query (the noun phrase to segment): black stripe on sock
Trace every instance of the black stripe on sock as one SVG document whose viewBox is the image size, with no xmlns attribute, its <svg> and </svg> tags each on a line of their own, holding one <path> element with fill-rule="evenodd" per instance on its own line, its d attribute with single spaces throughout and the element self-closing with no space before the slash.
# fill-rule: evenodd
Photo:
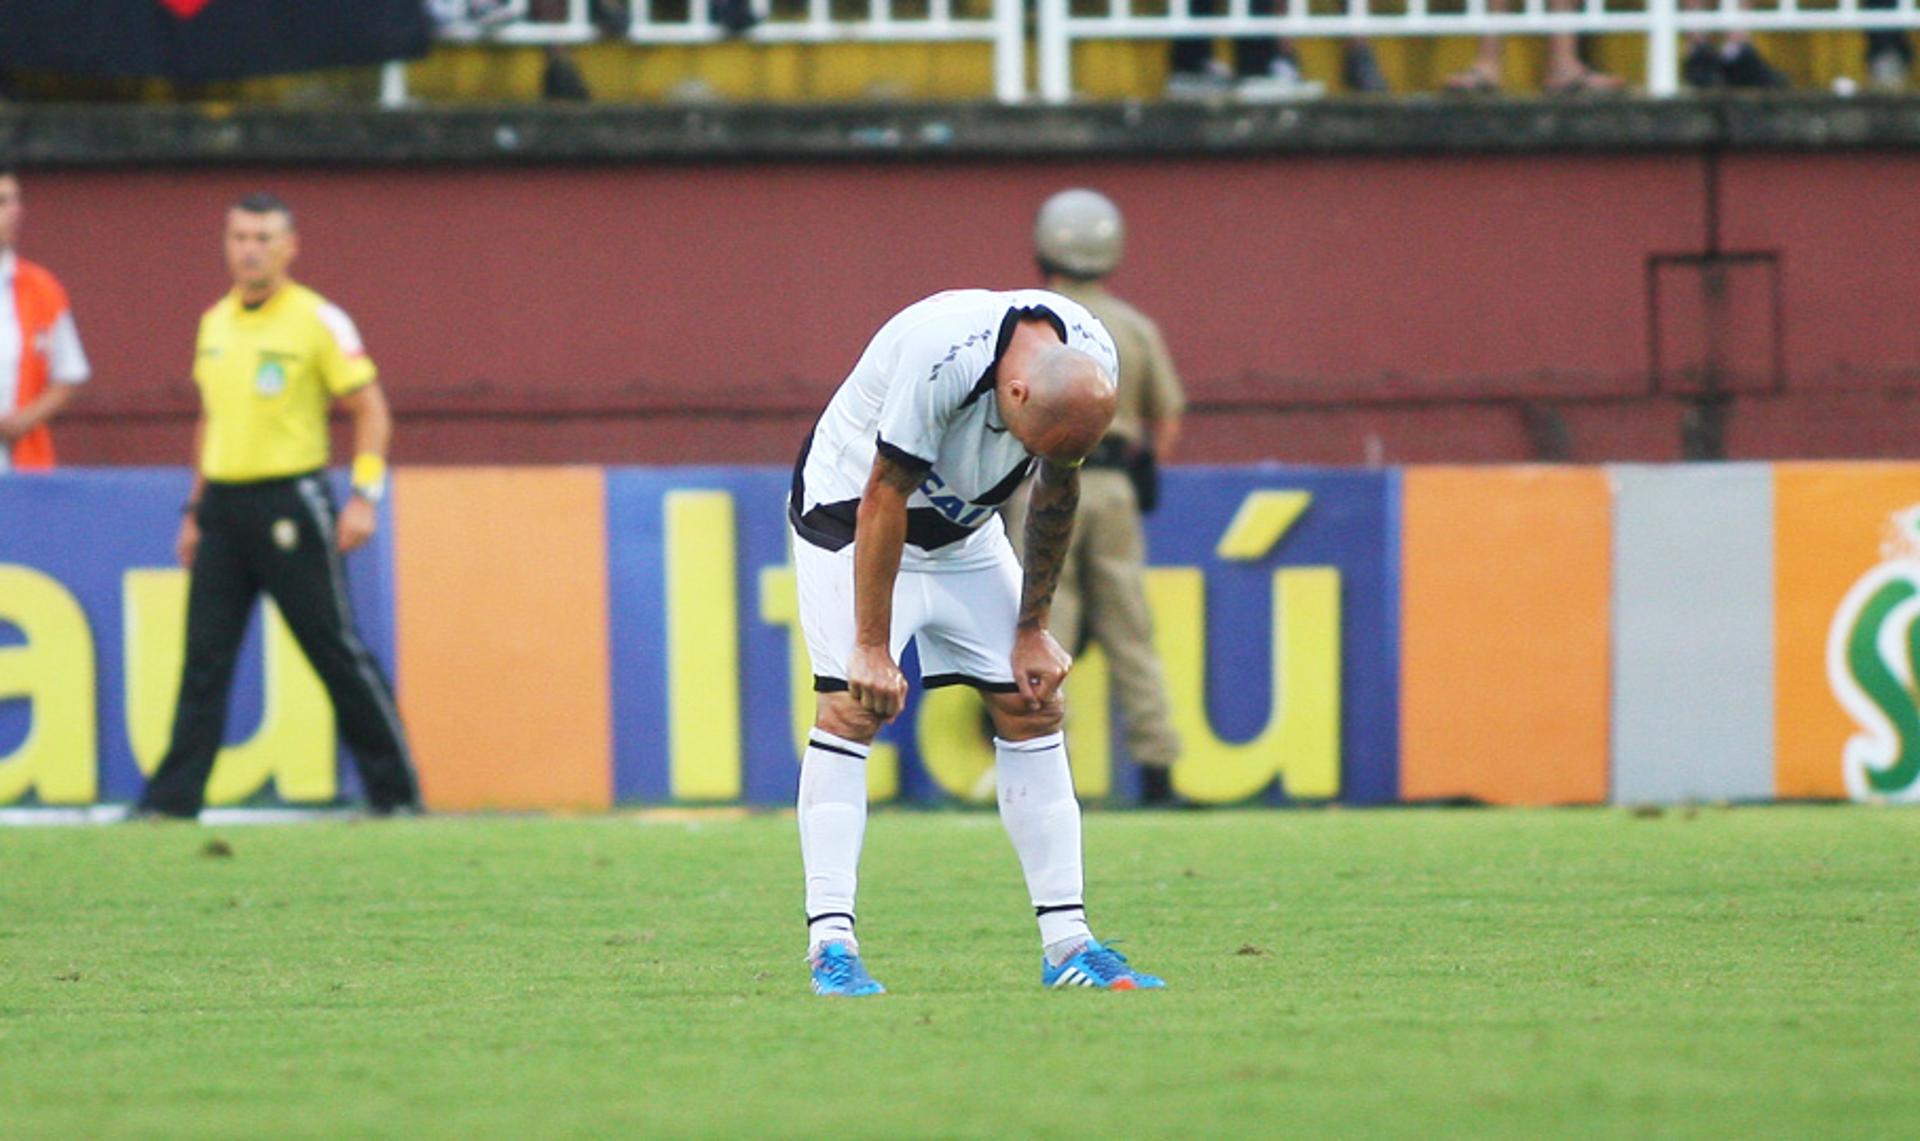
<svg viewBox="0 0 1920 1141">
<path fill-rule="evenodd" d="M 1036 917 L 1052 913 L 1071 911 L 1085 911 L 1084 903 L 1040 906 L 1035 907 Z"/>
<path fill-rule="evenodd" d="M 810 928 L 814 923 L 831 918 L 843 918 L 847 920 L 850 926 L 857 925 L 857 920 L 853 914 L 844 912 L 829 912 L 807 917 L 807 924 Z"/>
<path fill-rule="evenodd" d="M 810 737 L 808 743 L 808 748 L 865 760 L 869 754 L 845 747 L 820 741 Z"/>
<path fill-rule="evenodd" d="M 1013 752 L 1030 753 L 1045 752 L 1063 743 L 1063 741 L 1052 741 L 1046 744 L 1035 744 L 1042 738 L 1031 738 L 1014 741 L 1009 741 L 1002 738 L 996 738 L 997 745 Z M 1047 738 L 1056 734 L 1046 734 Z"/>
</svg>

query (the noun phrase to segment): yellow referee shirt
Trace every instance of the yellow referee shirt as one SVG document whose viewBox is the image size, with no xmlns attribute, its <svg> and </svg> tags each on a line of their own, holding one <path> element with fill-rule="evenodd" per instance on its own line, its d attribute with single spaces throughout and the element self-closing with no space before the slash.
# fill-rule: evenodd
<svg viewBox="0 0 1920 1141">
<path fill-rule="evenodd" d="M 246 482 L 306 473 L 326 466 L 329 454 L 328 421 L 331 401 L 371 383 L 377 374 L 348 315 L 313 291 L 290 281 L 258 307 L 245 306 L 234 291 L 204 313 L 199 327 L 194 372 L 207 424 L 199 470 L 207 479 L 220 482 Z"/>
</svg>

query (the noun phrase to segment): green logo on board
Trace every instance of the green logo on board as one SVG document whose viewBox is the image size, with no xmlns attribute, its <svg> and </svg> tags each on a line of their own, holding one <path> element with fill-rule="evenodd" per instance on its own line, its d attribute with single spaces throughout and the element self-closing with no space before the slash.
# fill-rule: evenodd
<svg viewBox="0 0 1920 1141">
<path fill-rule="evenodd" d="M 1893 514 L 1881 546 L 1882 562 L 1866 573 L 1845 595 L 1828 633 L 1827 666 L 1830 685 L 1843 707 L 1862 730 L 1847 741 L 1841 758 L 1848 795 L 1857 800 L 1920 801 L 1920 686 L 1915 685 L 1920 663 L 1920 508 L 1919 504 Z"/>
</svg>

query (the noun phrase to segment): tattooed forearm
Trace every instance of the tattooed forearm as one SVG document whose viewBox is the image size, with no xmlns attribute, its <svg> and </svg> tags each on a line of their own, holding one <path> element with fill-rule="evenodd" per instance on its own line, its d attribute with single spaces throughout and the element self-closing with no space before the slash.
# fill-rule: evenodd
<svg viewBox="0 0 1920 1141">
<path fill-rule="evenodd" d="M 1051 604 L 1070 541 L 1078 499 L 1078 469 L 1061 467 L 1042 461 L 1031 491 L 1024 537 L 1024 580 L 1019 622 L 1020 626 L 1045 626 L 1050 615 Z"/>
<path fill-rule="evenodd" d="M 875 458 L 856 518 L 855 569 L 855 606 L 856 644 L 864 646 L 888 646 L 889 640 L 892 595 L 904 548 L 907 520 L 907 500 L 924 475 L 881 455 Z"/>
<path fill-rule="evenodd" d="M 898 492 L 904 497 L 912 494 L 926 477 L 926 469 L 916 469 L 899 462 L 882 453 L 876 456 L 870 475 L 870 482 L 884 485 Z"/>
</svg>

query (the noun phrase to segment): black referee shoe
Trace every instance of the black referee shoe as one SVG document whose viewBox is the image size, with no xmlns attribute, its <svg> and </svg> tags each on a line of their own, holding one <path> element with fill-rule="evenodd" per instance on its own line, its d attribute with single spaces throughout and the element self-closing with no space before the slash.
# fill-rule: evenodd
<svg viewBox="0 0 1920 1141">
<path fill-rule="evenodd" d="M 425 809 L 417 800 L 389 805 L 369 805 L 366 811 L 369 818 L 379 819 L 416 818 L 425 815 Z"/>
</svg>

